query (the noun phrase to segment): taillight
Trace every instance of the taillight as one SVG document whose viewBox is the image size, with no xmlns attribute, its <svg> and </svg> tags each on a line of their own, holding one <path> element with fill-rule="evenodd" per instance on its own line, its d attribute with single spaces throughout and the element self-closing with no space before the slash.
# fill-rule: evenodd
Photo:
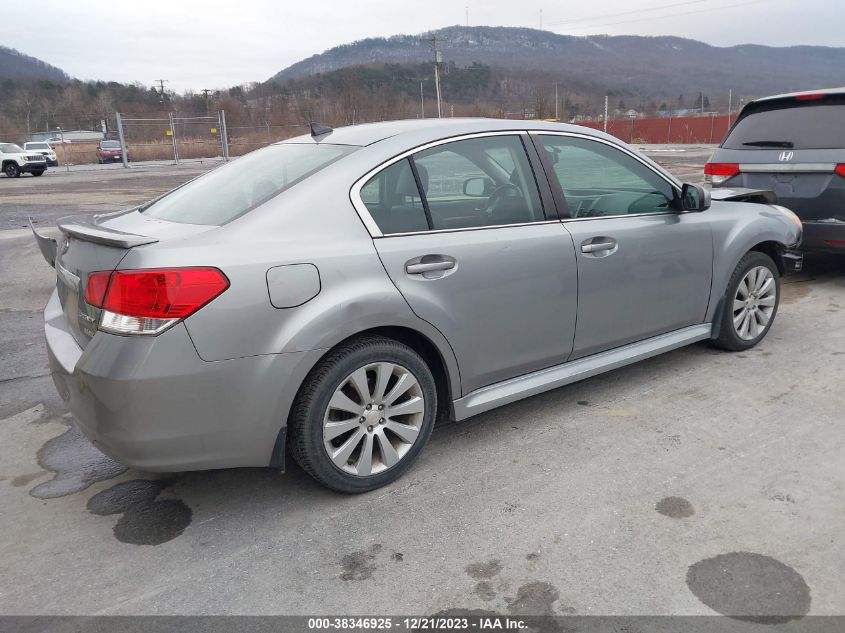
<svg viewBox="0 0 845 633">
<path fill-rule="evenodd" d="M 221 271 L 215 268 L 175 268 L 167 269 L 124 270 L 90 273 L 84 298 L 90 305 L 103 309 L 98 329 L 119 334 L 157 334 L 194 313 L 225 291 L 229 286 L 229 281 Z"/>
<path fill-rule="evenodd" d="M 795 96 L 795 100 L 800 101 L 816 101 L 825 99 L 825 94 L 821 93 L 809 93 L 807 94 L 803 94 Z"/>
<path fill-rule="evenodd" d="M 845 164 L 838 164 L 835 168 L 835 173 L 840 176 L 844 178 L 845 178 Z"/>
<path fill-rule="evenodd" d="M 714 185 L 719 185 L 740 173 L 740 168 L 738 164 L 732 163 L 706 163 L 704 169 L 705 181 Z"/>
</svg>

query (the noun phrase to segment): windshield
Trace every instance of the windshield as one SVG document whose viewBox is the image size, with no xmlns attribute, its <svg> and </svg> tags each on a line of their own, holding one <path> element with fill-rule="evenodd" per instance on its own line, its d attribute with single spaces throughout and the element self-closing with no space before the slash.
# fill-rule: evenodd
<svg viewBox="0 0 845 633">
<path fill-rule="evenodd" d="M 102 142 L 101 143 L 101 147 L 105 149 L 119 149 L 120 145 L 118 141 L 104 141 Z"/>
<path fill-rule="evenodd" d="M 24 151 L 21 147 L 15 144 L 11 143 L 0 143 L 0 150 L 4 153 L 20 153 Z"/>
<path fill-rule="evenodd" d="M 150 216 L 175 222 L 208 225 L 222 225 L 242 215 L 335 161 L 357 149 L 353 146 L 298 144 L 279 144 L 258 150 L 216 169 L 160 198 L 140 210 Z"/>
<path fill-rule="evenodd" d="M 816 105 L 801 105 L 801 102 L 792 102 L 750 113 L 740 119 L 721 146 L 730 149 L 836 149 L 845 148 L 845 103 L 835 103 Z"/>
<path fill-rule="evenodd" d="M 49 145 L 46 143 L 32 142 L 30 143 L 26 143 L 26 148 L 29 149 L 50 149 Z"/>
</svg>

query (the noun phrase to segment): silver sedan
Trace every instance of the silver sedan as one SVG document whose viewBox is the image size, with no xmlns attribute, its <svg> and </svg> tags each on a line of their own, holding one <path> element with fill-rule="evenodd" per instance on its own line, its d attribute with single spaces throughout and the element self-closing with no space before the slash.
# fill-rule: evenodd
<svg viewBox="0 0 845 633">
<path fill-rule="evenodd" d="M 729 351 L 751 348 L 767 334 L 777 313 L 781 274 L 801 261 L 791 252 L 801 239 L 801 222 L 764 192 L 721 189 L 711 202 L 709 190 L 683 183 L 613 137 L 579 127 L 530 121 L 452 119 L 437 121 L 403 121 L 330 129 L 313 125 L 311 134 L 264 148 L 206 174 L 141 207 L 110 215 L 61 221 L 59 242 L 36 235 L 41 250 L 57 272 L 57 285 L 44 314 L 52 378 L 83 431 L 103 451 L 140 470 L 165 471 L 248 466 L 284 467 L 286 453 L 323 484 L 344 492 L 364 492 L 394 481 L 416 461 L 439 418 L 459 419 L 704 339 Z"/>
</svg>

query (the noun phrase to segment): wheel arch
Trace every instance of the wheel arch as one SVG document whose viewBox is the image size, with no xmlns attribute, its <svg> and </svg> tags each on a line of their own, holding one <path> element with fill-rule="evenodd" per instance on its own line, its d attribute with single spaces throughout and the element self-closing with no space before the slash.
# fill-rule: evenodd
<svg viewBox="0 0 845 633">
<path fill-rule="evenodd" d="M 302 389 L 314 370 L 329 353 L 352 340 L 368 336 L 381 336 L 392 339 L 407 345 L 421 356 L 431 370 L 434 377 L 438 398 L 437 420 L 454 419 L 454 394 L 460 394 L 460 379 L 458 367 L 451 348 L 445 353 L 429 336 L 417 329 L 404 325 L 381 325 L 358 331 L 341 339 L 327 349 L 315 360 L 298 386 L 296 394 L 289 408 L 284 426 L 279 430 L 271 456 L 270 467 L 284 469 L 285 459 L 285 448 L 287 440 L 287 429 L 294 411 L 293 403 L 298 399 Z"/>
</svg>

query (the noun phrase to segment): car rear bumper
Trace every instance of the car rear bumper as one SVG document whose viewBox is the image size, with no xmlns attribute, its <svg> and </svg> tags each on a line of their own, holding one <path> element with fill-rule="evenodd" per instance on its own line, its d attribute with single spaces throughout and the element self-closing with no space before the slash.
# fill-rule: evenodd
<svg viewBox="0 0 845 633">
<path fill-rule="evenodd" d="M 71 334 L 56 291 L 45 308 L 45 331 L 51 374 L 58 391 L 77 420 L 81 430 L 100 450 L 128 466 L 148 471 L 178 471 L 247 466 L 284 466 L 284 451 L 273 452 L 276 441 L 286 426 L 288 413 L 299 385 L 323 351 L 316 351 L 265 355 L 211 362 L 200 360 L 183 323 L 156 337 L 117 336 L 99 332 L 83 351 Z"/>
<path fill-rule="evenodd" d="M 845 222 L 803 222 L 803 237 L 801 249 L 805 251 L 828 252 L 841 253 L 845 254 Z"/>
</svg>

